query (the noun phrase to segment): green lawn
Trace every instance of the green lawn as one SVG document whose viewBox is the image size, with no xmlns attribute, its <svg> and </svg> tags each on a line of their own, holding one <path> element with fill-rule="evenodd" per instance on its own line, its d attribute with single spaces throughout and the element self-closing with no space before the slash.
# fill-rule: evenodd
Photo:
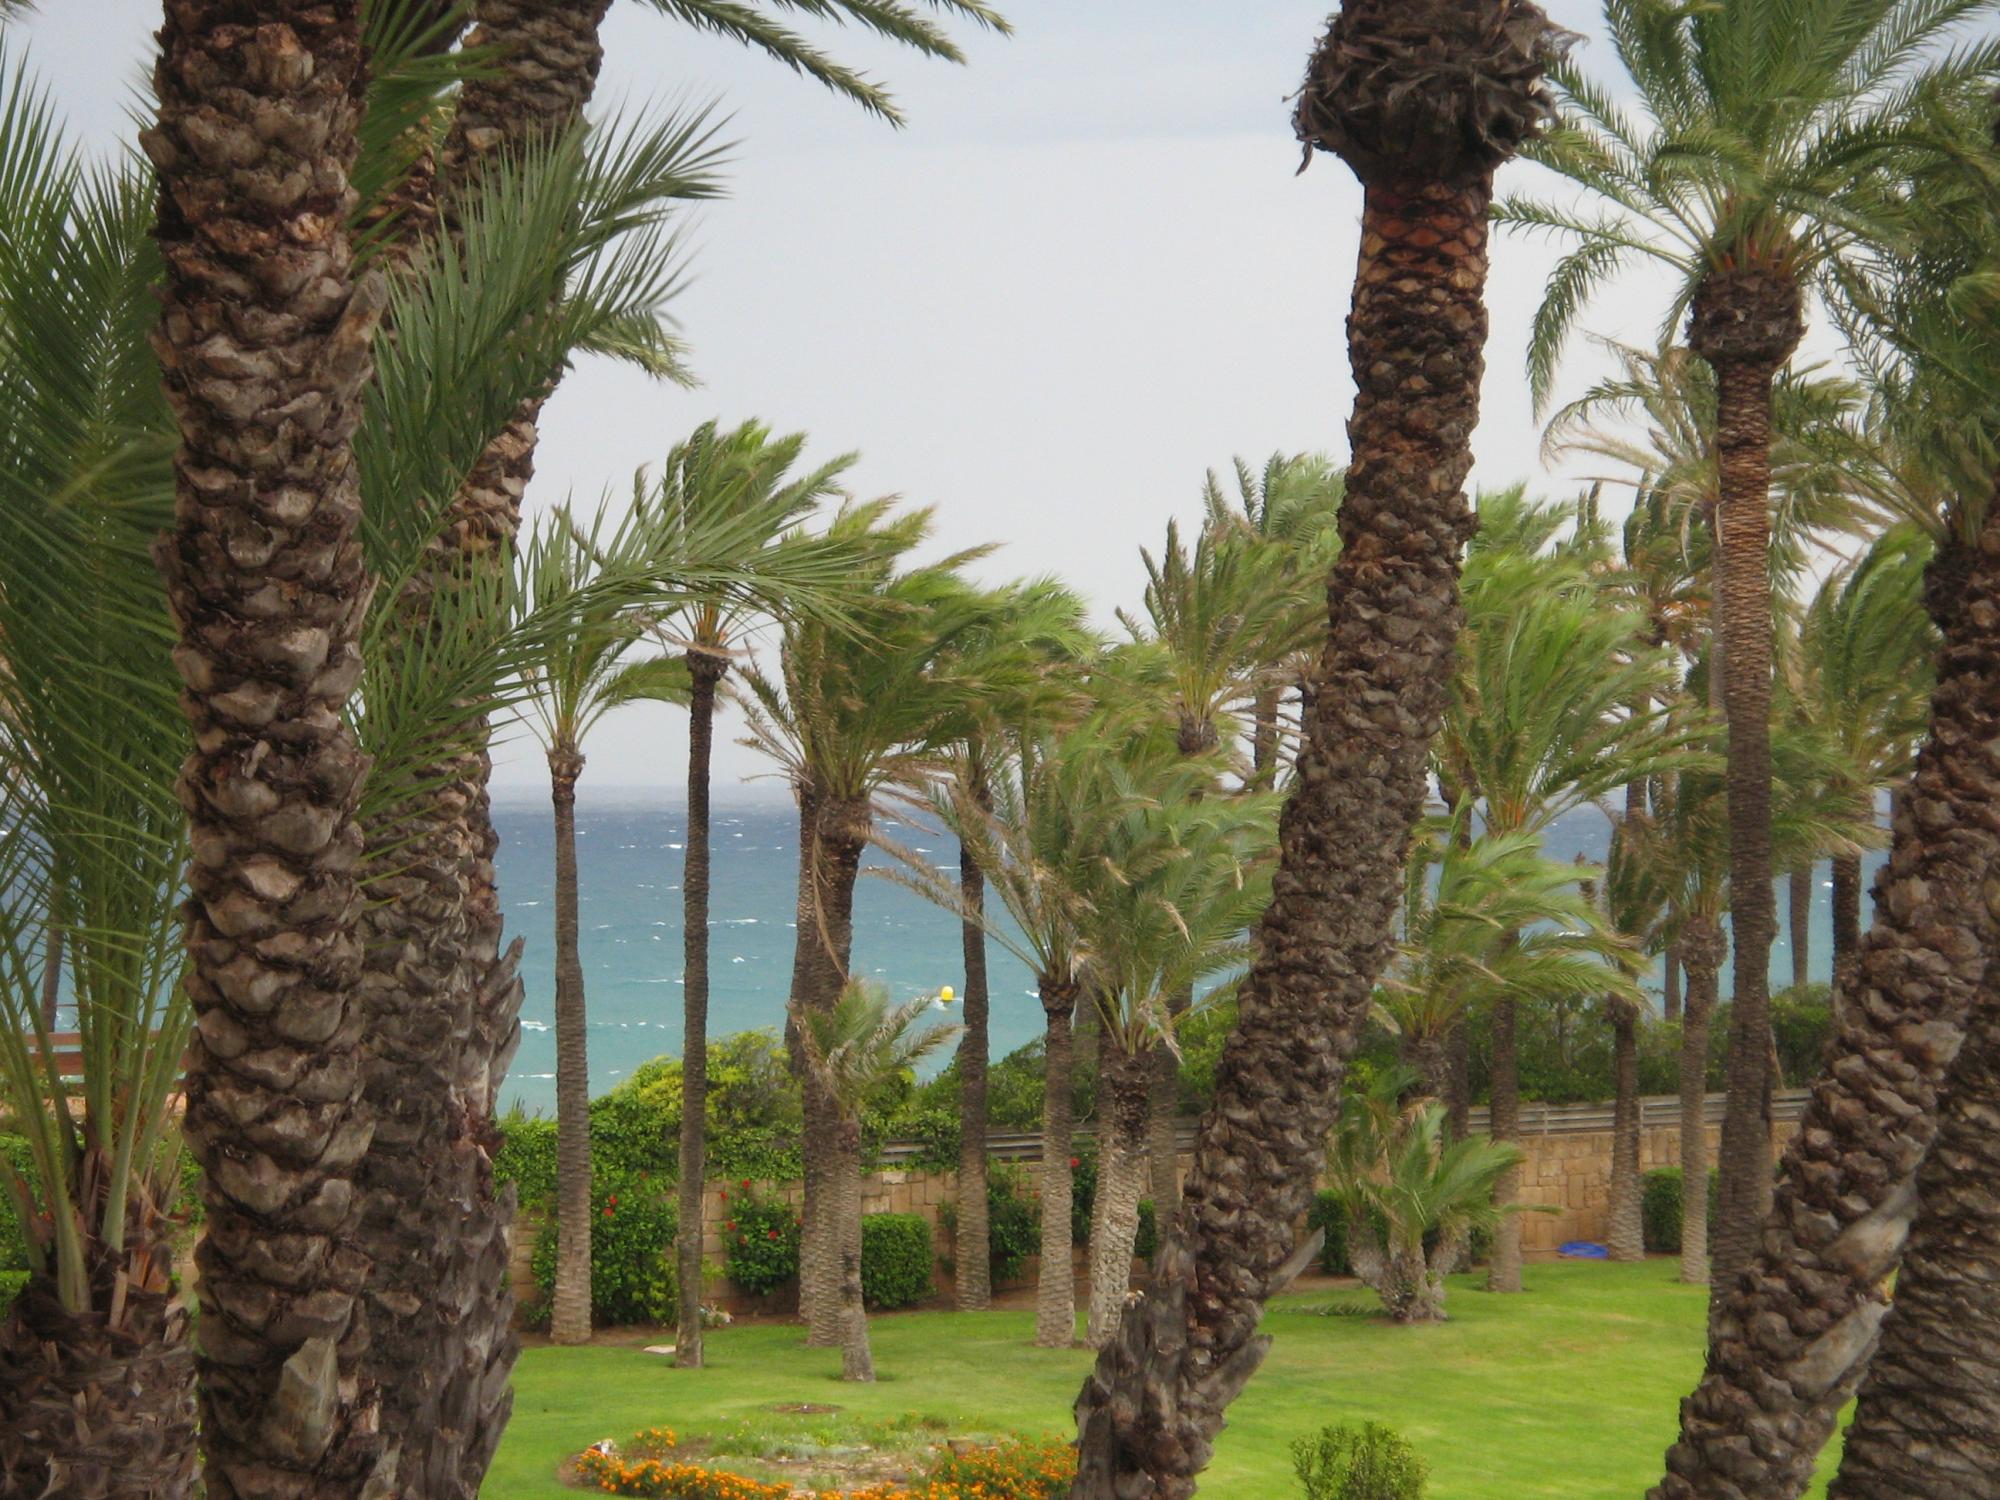
<svg viewBox="0 0 2000 1500">
<path fill-rule="evenodd" d="M 1704 1292 L 1675 1285 L 1671 1261 L 1635 1266 L 1564 1262 L 1529 1266 L 1526 1293 L 1504 1298 L 1478 1292 L 1470 1279 L 1455 1279 L 1449 1324 L 1403 1330 L 1362 1315 L 1373 1299 L 1359 1293 L 1293 1295 L 1274 1304 L 1265 1325 L 1276 1338 L 1269 1359 L 1234 1408 L 1201 1493 L 1216 1500 L 1262 1500 L 1295 1494 L 1286 1448 L 1292 1438 L 1332 1420 L 1372 1418 L 1401 1428 L 1432 1465 L 1430 1500 L 1612 1500 L 1639 1497 L 1659 1475 L 1661 1456 L 1675 1429 L 1677 1404 L 1699 1371 Z M 554 1477 L 559 1461 L 593 1441 L 656 1425 L 713 1436 L 811 1426 L 814 1419 L 775 1417 L 771 1408 L 786 1403 L 832 1403 L 863 1424 L 919 1416 L 963 1433 L 1069 1434 L 1069 1408 L 1088 1360 L 1083 1352 L 1034 1349 L 1032 1312 L 918 1313 L 876 1318 L 871 1329 L 880 1381 L 872 1387 L 839 1385 L 837 1352 L 804 1349 L 798 1329 L 786 1326 L 742 1327 L 709 1335 L 710 1368 L 686 1373 L 630 1344 L 526 1351 L 517 1367 L 514 1417 L 483 1492 L 491 1500 L 550 1500 L 570 1494 Z"/>
</svg>

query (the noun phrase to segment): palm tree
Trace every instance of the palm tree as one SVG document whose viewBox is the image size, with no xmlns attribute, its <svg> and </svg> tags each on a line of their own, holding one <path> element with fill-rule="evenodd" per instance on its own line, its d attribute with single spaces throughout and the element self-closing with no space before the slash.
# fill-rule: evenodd
<svg viewBox="0 0 2000 1500">
<path fill-rule="evenodd" d="M 161 181 L 156 237 L 166 269 L 158 348 L 181 437 L 175 533 L 160 549 L 195 745 L 181 777 L 192 837 L 187 984 L 196 1014 L 185 1129 L 207 1172 L 208 1230 L 203 1239 L 202 1433 L 209 1487 L 224 1493 L 265 1485 L 273 1471 L 359 1494 L 380 1460 L 371 1393 L 355 1380 L 365 1259 L 344 1249 L 360 1219 L 352 1172 L 370 1137 L 359 1072 L 358 807 L 365 760 L 341 711 L 360 671 L 359 639 L 366 588 L 359 536 L 360 498 L 351 446 L 370 372 L 369 343 L 384 300 L 379 281 L 355 278 L 345 218 L 360 99 L 359 4 L 325 5 L 244 40 L 236 6 L 202 2 L 170 8 L 160 36 L 158 123 L 145 137 Z M 264 226 L 275 209 L 293 217 L 279 277 Z M 246 328 L 294 328 L 281 365 Z M 291 414 L 309 406 L 317 413 L 315 442 L 297 442 Z M 285 144 L 254 122 L 265 116 L 293 121 Z M 256 311 L 255 323 L 220 316 L 225 307 Z"/>
<path fill-rule="evenodd" d="M 1346 476 L 1325 454 L 1274 454 L 1256 471 L 1239 457 L 1232 461 L 1237 493 L 1233 505 L 1212 469 L 1205 478 L 1203 497 L 1206 528 L 1212 536 L 1234 537 L 1280 553 L 1288 579 L 1287 594 L 1307 593 L 1324 577 L 1339 549 L 1338 513 Z M 1317 601 L 1307 600 L 1299 606 L 1310 619 L 1309 645 L 1298 647 L 1290 660 L 1267 663 L 1267 677 L 1254 688 L 1251 707 L 1253 783 L 1264 790 L 1274 786 L 1281 767 L 1283 745 L 1281 706 L 1285 689 L 1309 677 L 1319 629 Z"/>
<path fill-rule="evenodd" d="M 1467 615 L 1452 703 L 1438 757 L 1455 783 L 1477 794 L 1485 833 L 1541 832 L 1566 811 L 1600 800 L 1633 781 L 1673 770 L 1684 757 L 1683 738 L 1655 707 L 1676 681 L 1671 657 L 1651 642 L 1651 626 L 1607 584 L 1595 537 L 1588 531 L 1548 553 L 1525 549 L 1572 513 L 1568 506 L 1536 506 L 1517 493 L 1482 497 L 1482 534 L 1467 561 L 1464 593 Z M 1495 1139 L 1514 1139 L 1519 1129 L 1519 1084 L 1516 1060 L 1517 996 L 1501 990 L 1492 1003 L 1491 1121 Z M 1498 1226 L 1488 1282 L 1493 1291 L 1521 1289 L 1520 1227 L 1511 1217 Z M 1518 1170 L 1511 1169 L 1499 1179 L 1504 1202 L 1518 1190 Z"/>
<path fill-rule="evenodd" d="M 827 534 L 856 548 L 850 621 L 840 627 L 812 621 L 787 622 L 780 645 L 778 678 L 746 672 L 743 701 L 749 721 L 748 744 L 768 754 L 790 781 L 800 810 L 800 885 L 791 1002 L 800 1014 L 832 1010 L 849 975 L 854 887 L 863 851 L 873 835 L 879 797 L 896 789 L 919 786 L 935 773 L 943 749 L 964 738 L 982 688 L 977 663 L 960 648 L 985 633 L 993 612 L 990 598 L 969 586 L 956 570 L 979 552 L 960 553 L 932 565 L 897 571 L 896 562 L 928 535 L 930 511 L 891 516 L 885 501 L 843 509 Z M 832 1106 L 804 1061 L 793 1026 L 794 1063 L 805 1091 L 804 1232 L 801 1254 L 801 1303 L 813 1343 L 830 1345 L 840 1340 L 838 1289 L 841 1226 L 829 1218 L 838 1184 L 859 1169 L 833 1130 Z"/>
<path fill-rule="evenodd" d="M 833 1194 L 840 1252 L 839 1308 L 843 1380 L 872 1382 L 875 1378 L 862 1295 L 860 1240 L 862 1215 L 859 1170 L 861 1114 L 871 1094 L 950 1042 L 958 1034 L 957 1026 L 939 1025 L 917 1030 L 916 1021 L 944 1002 L 927 996 L 893 1006 L 882 987 L 850 979 L 831 1010 L 793 1009 L 792 1020 L 808 1067 L 819 1088 L 833 1105 L 833 1121 L 840 1138 L 839 1153 L 854 1168 L 836 1181 Z"/>
<path fill-rule="evenodd" d="M 626 658 L 645 632 L 642 620 L 617 604 L 593 603 L 575 611 L 568 632 L 552 640 L 548 652 L 529 672 L 531 716 L 550 768 L 555 840 L 555 1026 L 557 1049 L 557 1176 L 558 1256 L 549 1333 L 556 1344 L 587 1343 L 591 1330 L 591 1175 L 586 1003 L 579 947 L 579 905 L 574 814 L 577 782 L 586 763 L 582 745 L 590 730 L 611 710 L 639 701 L 685 704 L 690 696 L 690 671 L 680 657 Z M 595 525 L 584 531 L 562 510 L 522 553 L 522 596 L 531 602 L 574 594 L 602 549 Z"/>
<path fill-rule="evenodd" d="M 1292 1226 L 1304 1209 L 1317 1146 L 1337 1111 L 1339 1079 L 1389 952 L 1410 833 L 1423 807 L 1430 739 L 1442 718 L 1456 625 L 1456 556 L 1470 524 L 1463 499 L 1485 335 L 1486 217 L 1493 173 L 1549 116 L 1540 73 L 1560 38 L 1537 7 L 1514 0 L 1347 0 L 1314 53 L 1294 118 L 1306 143 L 1341 155 L 1363 181 L 1363 235 L 1348 342 L 1357 391 L 1339 557 L 1328 580 L 1328 640 L 1316 672 L 1274 886 L 1194 1160 L 1143 1306 L 1128 1313 L 1079 1397 L 1079 1498 L 1090 1500 L 1138 1491 L 1179 1500 L 1191 1493 L 1226 1408 L 1262 1357 L 1254 1329 L 1273 1277 L 1293 1255 Z"/>
<path fill-rule="evenodd" d="M 1191 549 L 1182 541 L 1177 522 L 1169 521 L 1160 557 L 1141 549 L 1146 578 L 1143 621 L 1120 610 L 1117 615 L 1135 642 L 1156 646 L 1181 754 L 1198 756 L 1238 742 L 1235 712 L 1269 690 L 1276 671 L 1324 632 L 1309 592 L 1298 588 L 1299 555 L 1211 525 L 1199 532 Z M 1154 1049 L 1148 1148 L 1152 1199 L 1158 1216 L 1169 1217 L 1178 1198 L 1179 1156 L 1176 1134 L 1179 1092 L 1177 1059 L 1169 1048 Z M 1177 993 L 1169 1003 L 1185 1011 L 1193 996 Z M 1329 555 L 1321 543 L 1321 572 Z M 1261 784 L 1260 770 L 1245 779 Z"/>
<path fill-rule="evenodd" d="M 1872 814 L 1879 792 L 1902 782 L 1909 772 L 1932 684 L 1936 631 L 1922 606 L 1923 576 L 1931 554 L 1931 538 L 1906 524 L 1883 533 L 1860 559 L 1827 578 L 1805 612 L 1799 635 L 1799 680 L 1790 696 L 1795 715 L 1838 749 L 1838 770 L 1828 790 Z M 1859 933 L 1860 864 L 1858 854 L 1842 853 L 1833 858 L 1833 968 L 1836 996 L 1851 987 Z"/>
<path fill-rule="evenodd" d="M 1146 799 L 1104 830 L 1110 838 L 1097 855 L 1082 926 L 1089 956 L 1085 991 L 1098 1010 L 1101 1035 L 1099 1164 L 1089 1245 L 1090 1296 L 1085 1340 L 1101 1350 L 1115 1337 L 1124 1308 L 1141 1198 L 1149 1164 L 1148 1131 L 1156 1051 L 1178 1059 L 1174 1027 L 1187 1010 L 1172 1003 L 1202 977 L 1239 964 L 1247 950 L 1242 937 L 1270 899 L 1269 856 L 1277 807 L 1272 794 L 1211 797 L 1219 766 L 1212 756 L 1193 761 L 1166 741 L 1128 745 L 1125 760 Z"/>
<path fill-rule="evenodd" d="M 197 1435 L 190 1317 L 173 1285 L 173 1212 L 180 1193 L 180 1146 L 168 1097 L 176 1091 L 190 1020 L 177 921 L 188 849 L 173 779 L 190 748 L 171 667 L 174 638 L 146 547 L 173 522 L 173 423 L 145 339 L 158 315 L 150 185 L 129 159 L 91 171 L 78 159 L 33 77 L 0 49 L 0 417 L 0 828 L 0 1048 L 0 1108 L 28 1143 L 34 1190 L 0 1164 L 0 1188 L 28 1233 L 29 1283 L 0 1315 L 0 1492 L 101 1498 L 188 1493 L 195 1482 Z M 81 1052 L 81 1082 L 67 1083 L 53 1064 L 56 985 L 65 967 Z"/>
<path fill-rule="evenodd" d="M 1636 86 L 1643 117 L 1636 119 L 1597 82 L 1567 63 L 1552 72 L 1563 94 L 1564 120 L 1531 154 L 1597 196 L 1597 214 L 1518 199 L 1499 206 L 1501 222 L 1571 236 L 1579 243 L 1557 267 L 1536 320 L 1529 374 L 1538 400 L 1546 397 L 1565 336 L 1592 292 L 1614 271 L 1639 259 L 1664 267 L 1677 279 L 1669 323 L 1687 313 L 1689 348 L 1711 368 L 1716 388 L 1717 562 L 1732 807 L 1732 1026 L 1716 1256 L 1718 1286 L 1727 1286 L 1749 1257 L 1772 1197 L 1766 1110 L 1769 954 L 1775 928 L 1770 847 L 1771 596 L 1769 567 L 1772 385 L 1803 336 L 1805 289 L 1845 243 L 1890 230 L 1884 215 L 1848 189 L 1855 176 L 1903 145 L 1917 78 L 1933 86 L 1982 75 L 1991 62 L 1989 46 L 1937 52 L 1981 0 L 1930 6 L 1901 0 L 1802 0 L 1779 15 L 1766 6 L 1667 7 L 1656 0 L 1605 0 L 1616 55 Z"/>
<path fill-rule="evenodd" d="M 1401 1324 L 1444 1321 L 1445 1279 L 1467 1255 L 1474 1230 L 1493 1230 L 1504 1217 L 1529 1210 L 1520 1204 L 1496 1205 L 1494 1187 L 1498 1175 L 1521 1161 L 1521 1148 L 1510 1144 L 1450 1137 L 1443 1104 L 1427 1096 L 1405 1103 L 1416 1076 L 1403 1068 L 1377 1074 L 1367 1091 L 1347 1096 L 1327 1153 L 1326 1181 L 1346 1212 L 1349 1254 L 1358 1278 L 1378 1294 L 1392 1321 Z"/>
<path fill-rule="evenodd" d="M 693 602 L 655 632 L 682 652 L 689 679 L 688 821 L 683 873 L 684 1013 L 677 1247 L 678 1296 L 676 1364 L 686 1369 L 702 1366 L 702 1193 L 705 1180 L 710 864 L 709 767 L 717 690 L 757 615 L 745 601 L 720 589 Z M 656 488 L 639 498 L 643 529 L 670 543 L 698 534 L 716 516 L 740 517 L 752 530 L 743 540 L 754 550 L 772 547 L 807 518 L 854 460 L 849 454 L 792 478 L 806 439 L 802 433 L 774 439 L 766 427 L 749 421 L 724 434 L 710 421 L 669 452 Z"/>
</svg>

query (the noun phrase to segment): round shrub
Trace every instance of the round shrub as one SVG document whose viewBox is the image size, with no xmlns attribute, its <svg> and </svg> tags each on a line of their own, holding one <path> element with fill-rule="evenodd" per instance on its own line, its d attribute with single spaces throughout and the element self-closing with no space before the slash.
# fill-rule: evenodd
<svg viewBox="0 0 2000 1500">
<path fill-rule="evenodd" d="M 768 1295 L 796 1279 L 799 1272 L 801 1221 L 793 1207 L 782 1200 L 761 1198 L 754 1188 L 738 1188 L 727 1199 L 729 1214 L 723 1225 L 726 1249 L 725 1274 L 741 1289 L 753 1295 Z"/>
<path fill-rule="evenodd" d="M 1039 1251 L 1039 1215 L 1026 1184 L 1024 1169 L 1010 1164 L 993 1163 L 989 1164 L 988 1191 L 990 1274 L 994 1284 L 1016 1278 L 1029 1256 Z"/>
<path fill-rule="evenodd" d="M 1683 1173 L 1679 1167 L 1663 1167 L 1645 1173 L 1642 1180 L 1642 1219 L 1644 1248 L 1651 1253 L 1677 1254 L 1682 1248 L 1684 1207 Z M 1708 1189 L 1709 1223 L 1715 1223 L 1718 1211 L 1718 1170 L 1710 1168 Z"/>
<path fill-rule="evenodd" d="M 1347 1245 L 1348 1217 L 1338 1195 L 1330 1191 L 1324 1190 L 1317 1193 L 1307 1215 L 1307 1231 L 1324 1229 L 1325 1235 L 1319 1257 L 1319 1268 L 1327 1275 L 1343 1276 L 1352 1275 Z"/>
<path fill-rule="evenodd" d="M 912 1305 L 930 1297 L 935 1289 L 932 1277 L 933 1250 L 930 1224 L 922 1215 L 885 1213 L 865 1215 L 862 1221 L 861 1276 L 864 1304 L 873 1310 L 888 1310 Z"/>
<path fill-rule="evenodd" d="M 1311 1437 L 1295 1440 L 1291 1448 L 1295 1472 L 1308 1500 L 1422 1500 L 1426 1490 L 1427 1467 L 1408 1442 L 1392 1429 L 1373 1422 L 1329 1425 Z"/>
<path fill-rule="evenodd" d="M 606 1175 L 593 1181 L 591 1249 L 591 1293 L 593 1322 L 605 1325 L 673 1322 L 677 1312 L 674 1249 L 677 1221 L 676 1200 L 666 1184 L 637 1176 Z M 560 1229 L 552 1218 L 538 1234 L 531 1263 L 542 1309 L 546 1312 L 554 1292 Z"/>
</svg>

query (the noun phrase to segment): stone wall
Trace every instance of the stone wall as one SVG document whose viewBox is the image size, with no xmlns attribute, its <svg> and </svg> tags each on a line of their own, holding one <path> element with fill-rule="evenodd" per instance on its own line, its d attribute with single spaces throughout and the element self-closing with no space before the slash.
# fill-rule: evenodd
<svg viewBox="0 0 2000 1500">
<path fill-rule="evenodd" d="M 1602 1241 L 1606 1235 L 1612 1150 L 1610 1129 L 1578 1129 L 1609 1113 L 1603 1107 L 1531 1110 L 1520 1143 L 1525 1154 L 1522 1200 L 1540 1210 L 1522 1215 L 1524 1248 L 1530 1255 L 1553 1255 L 1559 1245 L 1573 1240 Z M 948 1237 L 939 1225 L 939 1210 L 955 1196 L 956 1173 L 889 1168 L 868 1175 L 864 1180 L 863 1212 L 919 1213 L 931 1221 L 939 1256 L 950 1255 Z M 1641 1172 L 1679 1164 L 1681 1143 L 1676 1100 L 1647 1099 L 1642 1113 Z M 725 1258 L 729 1199 L 740 1190 L 740 1183 L 712 1183 L 704 1197 L 704 1257 L 718 1269 Z M 736 1312 L 786 1309 L 745 1297 L 724 1280 L 706 1287 L 704 1300 Z M 535 1294 L 528 1266 L 534 1229 L 526 1227 L 517 1237 L 513 1265 L 517 1300 L 524 1304 Z M 1780 1097 L 1774 1149 L 1780 1150 L 1796 1128 L 1796 1095 Z M 1710 1096 L 1707 1130 L 1712 1165 L 1719 1141 L 1721 1095 Z M 803 1197 L 799 1184 L 760 1184 L 757 1191 L 796 1203 Z M 940 1274 L 940 1291 L 949 1292 L 949 1281 Z"/>
</svg>

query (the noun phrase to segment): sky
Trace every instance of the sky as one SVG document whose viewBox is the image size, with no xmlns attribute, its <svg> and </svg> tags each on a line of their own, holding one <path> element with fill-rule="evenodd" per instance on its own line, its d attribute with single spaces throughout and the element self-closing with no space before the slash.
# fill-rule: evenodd
<svg viewBox="0 0 2000 1500">
<path fill-rule="evenodd" d="M 701 385 L 686 391 L 596 359 L 573 368 L 546 409 L 530 511 L 629 495 L 633 475 L 710 417 L 810 434 L 809 458 L 859 451 L 851 488 L 936 508 L 936 549 L 1001 544 L 976 570 L 989 581 L 1055 571 L 1086 595 L 1101 623 L 1140 594 L 1140 545 L 1158 547 L 1169 517 L 1198 517 L 1203 473 L 1278 450 L 1344 452 L 1352 396 L 1343 337 L 1358 241 L 1360 188 L 1341 162 L 1322 155 L 1301 175 L 1288 101 L 1327 15 L 1323 0 L 1001 0 L 1017 32 L 1006 39 L 951 22 L 969 57 L 959 68 L 838 27 L 809 31 L 840 59 L 887 83 L 910 120 L 899 132 L 766 58 L 671 22 L 638 0 L 614 0 L 596 109 L 713 107 L 729 150 L 728 194 L 688 218 L 689 281 L 672 303 Z M 1524 375 L 1528 330 L 1556 247 L 1496 234 L 1488 296 L 1492 320 L 1472 483 L 1574 494 L 1587 472 L 1576 461 L 1545 462 Z M 73 130 L 103 150 L 127 138 L 159 0 L 46 0 L 18 29 Z M 617 711 L 592 734 L 583 791 L 679 790 L 687 752 L 683 714 L 647 704 Z M 1618 286 L 1585 321 L 1590 333 L 1652 343 L 1665 299 L 1657 284 Z M 1580 34 L 1580 61 L 1624 87 L 1592 0 L 1543 0 L 1555 22 Z M 541 753 L 523 731 L 496 751 L 496 786 L 508 795 L 532 796 L 547 786 Z M 716 796 L 728 799 L 767 768 L 726 719 L 716 739 Z M 1603 367 L 1596 350 L 1580 344 L 1562 370 L 1557 397 L 1578 394 Z M 1504 168 L 1501 191 L 1564 190 L 1537 167 Z"/>
</svg>

